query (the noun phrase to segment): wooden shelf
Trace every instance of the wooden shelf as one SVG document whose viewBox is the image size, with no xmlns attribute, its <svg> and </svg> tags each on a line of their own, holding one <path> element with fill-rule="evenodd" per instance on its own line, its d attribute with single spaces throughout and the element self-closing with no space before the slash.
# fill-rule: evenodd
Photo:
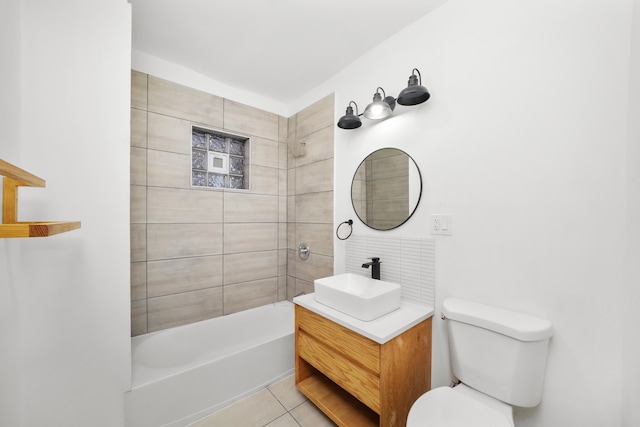
<svg viewBox="0 0 640 427">
<path fill-rule="evenodd" d="M 9 224 L 0 224 L 0 237 L 9 238 L 40 237 L 46 237 L 78 229 L 82 226 L 80 222 L 21 222 L 23 223 Z"/>
<path fill-rule="evenodd" d="M 340 426 L 378 427 L 380 424 L 380 416 L 358 400 L 322 374 L 318 373 L 307 378 L 298 383 L 297 387 L 321 410 L 330 418 Z"/>
<path fill-rule="evenodd" d="M 20 183 L 21 186 L 45 187 L 45 180 L 42 179 L 5 161 L 0 159 L 0 175 L 5 177 L 10 178 Z"/>
<path fill-rule="evenodd" d="M 3 181 L 2 204 L 2 224 L 0 224 L 0 238 L 13 238 L 46 237 L 78 229 L 81 227 L 81 223 L 76 221 L 72 222 L 53 222 L 49 221 L 35 222 L 20 222 L 17 220 L 18 194 L 18 187 L 22 186 L 41 187 L 45 187 L 45 180 L 34 175 L 7 162 L 0 159 L 0 176 L 4 176 Z"/>
</svg>

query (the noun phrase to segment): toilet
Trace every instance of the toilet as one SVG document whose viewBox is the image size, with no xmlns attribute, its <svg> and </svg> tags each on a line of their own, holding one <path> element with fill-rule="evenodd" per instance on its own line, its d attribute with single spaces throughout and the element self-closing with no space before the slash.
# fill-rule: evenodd
<svg viewBox="0 0 640 427">
<path fill-rule="evenodd" d="M 534 407 L 540 403 L 544 379 L 548 344 L 553 332 L 551 322 L 541 318 L 500 308 L 455 298 L 444 300 L 442 313 L 447 329 L 452 372 L 460 382 L 454 387 L 438 387 L 424 394 L 416 400 L 409 412 L 406 427 L 514 427 L 513 406 L 524 407 Z"/>
</svg>

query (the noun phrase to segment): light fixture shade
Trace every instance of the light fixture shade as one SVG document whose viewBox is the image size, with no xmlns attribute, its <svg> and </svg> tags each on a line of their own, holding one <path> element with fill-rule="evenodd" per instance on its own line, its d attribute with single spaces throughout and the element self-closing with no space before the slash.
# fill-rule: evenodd
<svg viewBox="0 0 640 427">
<path fill-rule="evenodd" d="M 369 119 L 374 120 L 380 120 L 391 116 L 392 112 L 395 107 L 395 99 L 392 97 L 386 97 L 386 93 L 383 101 L 380 91 L 381 89 L 384 95 L 384 91 L 382 88 L 378 88 L 373 98 L 373 102 L 367 106 L 364 112 L 364 116 Z"/>
<path fill-rule="evenodd" d="M 339 119 L 337 126 L 342 129 L 356 129 L 362 125 L 360 118 L 353 112 L 353 108 L 349 105 L 346 110 L 346 114 Z M 356 106 L 356 112 L 357 110 L 357 104 Z"/>
<path fill-rule="evenodd" d="M 418 105 L 426 101 L 430 98 L 430 94 L 426 88 L 421 85 L 421 79 L 420 72 L 416 69 L 414 69 L 408 81 L 408 87 L 402 90 L 398 96 L 397 101 L 398 104 L 406 106 Z M 414 75 L 417 71 L 418 76 Z"/>
</svg>

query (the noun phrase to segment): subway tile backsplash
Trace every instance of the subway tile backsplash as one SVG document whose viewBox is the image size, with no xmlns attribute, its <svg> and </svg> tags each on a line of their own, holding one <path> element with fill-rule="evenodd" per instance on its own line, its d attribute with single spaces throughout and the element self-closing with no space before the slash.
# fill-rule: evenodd
<svg viewBox="0 0 640 427">
<path fill-rule="evenodd" d="M 381 262 L 381 279 L 400 284 L 402 299 L 431 306 L 435 305 L 435 239 L 427 238 L 387 237 L 352 235 L 346 242 L 346 272 L 366 276 L 370 276 L 370 270 L 362 268 L 362 264 L 372 257 L 379 257 Z"/>
</svg>

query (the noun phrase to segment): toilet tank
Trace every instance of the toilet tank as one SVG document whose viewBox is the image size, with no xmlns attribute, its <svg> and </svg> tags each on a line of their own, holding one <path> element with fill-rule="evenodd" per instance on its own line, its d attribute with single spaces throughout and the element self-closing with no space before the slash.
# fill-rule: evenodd
<svg viewBox="0 0 640 427">
<path fill-rule="evenodd" d="M 454 298 L 443 301 L 443 311 L 446 321 L 452 370 L 457 379 L 476 390 L 512 405 L 523 407 L 532 407 L 540 404 L 545 372 L 548 344 L 553 332 L 551 323 L 545 319 L 500 308 Z"/>
</svg>

